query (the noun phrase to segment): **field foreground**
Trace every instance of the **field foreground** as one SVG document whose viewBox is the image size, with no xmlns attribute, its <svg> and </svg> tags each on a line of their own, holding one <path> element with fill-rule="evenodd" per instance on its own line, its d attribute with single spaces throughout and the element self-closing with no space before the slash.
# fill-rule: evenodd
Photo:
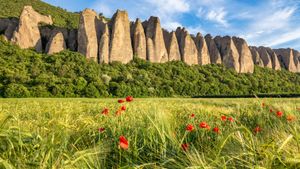
<svg viewBox="0 0 300 169">
<path fill-rule="evenodd" d="M 135 99 L 131 102 L 118 103 L 118 99 L 0 99 L 0 168 L 173 168 L 292 168 L 300 168 L 300 99 L 156 99 Z"/>
</svg>

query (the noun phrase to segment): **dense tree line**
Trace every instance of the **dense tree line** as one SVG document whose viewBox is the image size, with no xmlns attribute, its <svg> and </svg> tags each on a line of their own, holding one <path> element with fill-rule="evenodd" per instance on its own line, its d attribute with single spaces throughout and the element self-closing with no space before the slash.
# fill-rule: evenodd
<svg viewBox="0 0 300 169">
<path fill-rule="evenodd" d="M 74 52 L 66 51 L 53 55 L 49 55 L 37 53 L 32 50 L 23 50 L 2 40 L 0 42 L 0 97 L 123 97 L 128 95 L 132 95 L 136 97 L 165 97 L 188 96 L 211 95 L 242 95 L 268 93 L 300 93 L 300 75 L 283 70 L 277 71 L 265 68 L 255 67 L 255 74 L 238 74 L 232 69 L 227 69 L 221 65 L 193 66 L 189 66 L 182 62 L 170 62 L 163 64 L 157 64 L 135 58 L 133 61 L 126 65 L 116 62 L 109 64 L 104 64 L 100 65 L 92 61 L 88 61 L 83 55 Z"/>
</svg>

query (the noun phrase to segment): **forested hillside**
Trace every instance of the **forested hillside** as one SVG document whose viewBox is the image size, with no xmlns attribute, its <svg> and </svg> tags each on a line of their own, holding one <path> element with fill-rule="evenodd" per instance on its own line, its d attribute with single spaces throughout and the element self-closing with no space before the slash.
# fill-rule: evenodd
<svg viewBox="0 0 300 169">
<path fill-rule="evenodd" d="M 78 26 L 79 18 L 79 14 L 69 12 L 64 9 L 57 7 L 55 7 L 39 0 L 0 0 L 0 18 L 9 18 L 14 17 L 18 18 L 20 15 L 24 6 L 26 5 L 30 5 L 38 12 L 44 15 L 51 15 L 53 19 L 54 25 L 55 26 L 59 27 L 72 28 L 77 28 Z"/>
<path fill-rule="evenodd" d="M 92 61 L 87 61 L 83 55 L 68 51 L 53 55 L 40 54 L 30 50 L 23 50 L 2 40 L 0 40 L 0 97 L 113 97 L 111 96 L 119 97 L 129 95 L 137 97 L 162 97 L 185 96 L 210 95 L 236 95 L 266 93 L 300 93 L 300 75 L 283 70 L 281 71 L 275 71 L 271 69 L 256 67 L 254 74 L 238 74 L 232 69 L 227 69 L 220 65 L 194 66 L 189 66 L 182 62 L 170 62 L 162 64 L 156 64 L 138 59 L 134 59 L 133 61 L 126 65 L 116 62 L 109 65 L 105 64 L 100 65 Z"/>
</svg>

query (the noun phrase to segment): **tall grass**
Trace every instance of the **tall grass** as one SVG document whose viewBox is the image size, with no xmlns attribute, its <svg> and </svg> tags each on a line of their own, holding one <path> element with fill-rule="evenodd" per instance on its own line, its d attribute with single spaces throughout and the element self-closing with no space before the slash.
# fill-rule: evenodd
<svg viewBox="0 0 300 169">
<path fill-rule="evenodd" d="M 114 99 L 2 99 L 0 103 L 0 168 L 170 168 L 174 169 L 179 168 L 300 168 L 300 127 L 298 119 L 300 114 L 297 108 L 300 107 L 299 99 L 180 99 L 136 99 L 132 102 L 120 104 Z M 129 140 L 129 147 L 126 151 L 119 147 L 119 138 L 122 134 Z M 199 123 L 204 121 L 210 124 L 211 130 L 200 128 Z M 122 104 L 128 108 L 117 117 L 115 113 Z M 221 120 L 221 115 L 234 118 L 233 122 Z M 186 130 L 187 124 L 192 124 L 195 129 L 191 132 Z M 101 111 L 107 107 L 110 111 L 108 115 L 102 115 Z M 184 151 L 180 145 L 189 144 L 188 150 Z M 276 111 L 283 111 L 283 117 L 277 117 Z M 221 131 L 217 134 L 211 129 L 218 127 Z M 289 115 L 293 115 L 297 118 L 288 122 Z M 262 129 L 255 134 L 254 129 L 258 126 Z M 99 132 L 98 128 L 104 128 L 104 132 Z M 195 114 L 194 119 L 189 115 Z"/>
</svg>

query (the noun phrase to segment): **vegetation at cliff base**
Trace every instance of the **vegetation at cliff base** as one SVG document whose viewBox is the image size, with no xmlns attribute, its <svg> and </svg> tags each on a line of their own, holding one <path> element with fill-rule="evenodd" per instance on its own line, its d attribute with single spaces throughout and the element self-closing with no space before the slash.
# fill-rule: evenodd
<svg viewBox="0 0 300 169">
<path fill-rule="evenodd" d="M 22 169 L 33 168 L 93 169 L 114 168 L 166 168 L 171 169 L 194 168 L 257 168 L 295 169 L 300 168 L 300 125 L 299 121 L 300 115 L 299 111 L 300 99 L 184 99 L 180 98 L 174 99 L 134 99 L 130 102 L 118 103 L 116 99 L 38 99 L 0 99 L 0 168 L 18 168 Z"/>
<path fill-rule="evenodd" d="M 66 10 L 59 7 L 56 7 L 46 3 L 40 0 L 0 0 L 0 18 L 10 18 L 12 17 L 19 18 L 24 6 L 29 5 L 31 5 L 35 10 L 41 14 L 46 15 L 51 15 L 54 23 L 54 26 L 60 27 L 71 28 L 78 28 L 79 20 L 79 14 L 66 11 Z"/>
<path fill-rule="evenodd" d="M 279 71 L 264 68 L 256 67 L 254 74 L 238 74 L 232 69 L 227 69 L 221 65 L 189 66 L 182 62 L 170 62 L 162 64 L 157 64 L 135 58 L 133 61 L 127 64 L 123 64 L 116 62 L 109 64 L 99 64 L 92 61 L 88 61 L 83 55 L 74 52 L 66 51 L 53 55 L 49 55 L 37 53 L 32 50 L 25 50 L 1 40 L 0 45 L 0 97 L 92 97 L 96 98 L 103 97 L 123 97 L 128 95 L 132 95 L 136 97 L 163 97 L 219 95 L 243 95 L 265 93 L 275 93 L 279 94 L 288 93 L 300 93 L 300 75 L 283 70 Z"/>
</svg>

